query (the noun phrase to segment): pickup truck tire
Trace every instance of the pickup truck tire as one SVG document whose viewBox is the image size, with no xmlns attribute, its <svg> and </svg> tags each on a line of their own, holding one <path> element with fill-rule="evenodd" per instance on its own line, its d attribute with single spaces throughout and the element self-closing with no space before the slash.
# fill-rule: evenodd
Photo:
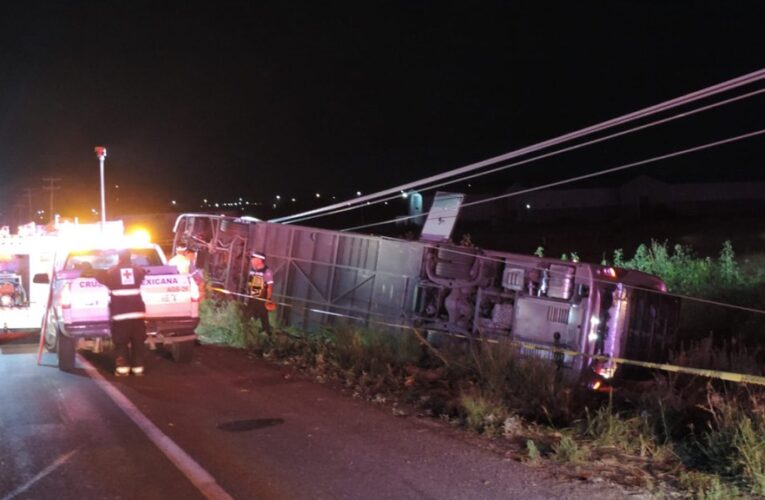
<svg viewBox="0 0 765 500">
<path fill-rule="evenodd" d="M 74 371 L 76 364 L 75 358 L 77 341 L 58 332 L 57 331 L 58 345 L 58 355 L 59 369 L 63 371 Z"/>
<path fill-rule="evenodd" d="M 170 350 L 171 356 L 174 361 L 178 363 L 190 363 L 193 357 L 194 343 L 193 341 L 185 341 L 183 342 L 175 342 L 170 345 Z"/>
<path fill-rule="evenodd" d="M 56 327 L 55 323 L 53 319 L 53 311 L 51 310 L 48 314 L 46 323 L 44 326 L 44 343 L 45 347 L 49 352 L 54 353 L 57 351 L 59 334 Z"/>
</svg>

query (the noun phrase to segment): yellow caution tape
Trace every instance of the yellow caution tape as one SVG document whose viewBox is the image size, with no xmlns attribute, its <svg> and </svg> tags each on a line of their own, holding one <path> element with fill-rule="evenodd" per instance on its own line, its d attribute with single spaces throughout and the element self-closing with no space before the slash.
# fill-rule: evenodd
<svg viewBox="0 0 765 500">
<path fill-rule="evenodd" d="M 639 361 L 596 354 L 592 354 L 561 348 L 552 347 L 544 345 L 514 340 L 509 340 L 508 343 L 528 349 L 560 353 L 565 355 L 586 357 L 595 360 L 612 362 L 618 364 L 635 366 L 669 372 L 685 374 L 733 382 L 765 386 L 765 377 L 761 376 L 716 370 L 686 367 L 664 363 L 657 363 L 645 361 Z M 316 312 L 337 316 L 407 329 L 417 330 L 414 326 L 368 320 L 338 313 L 311 309 Z M 212 290 L 226 294 L 259 300 L 266 300 L 218 288 L 213 287 Z M 499 344 L 497 339 L 477 339 L 488 343 Z M 442 332 L 445 334 L 461 338 L 469 338 L 464 335 Z M 290 307 L 294 307 L 290 304 L 279 302 L 278 304 Z"/>
</svg>

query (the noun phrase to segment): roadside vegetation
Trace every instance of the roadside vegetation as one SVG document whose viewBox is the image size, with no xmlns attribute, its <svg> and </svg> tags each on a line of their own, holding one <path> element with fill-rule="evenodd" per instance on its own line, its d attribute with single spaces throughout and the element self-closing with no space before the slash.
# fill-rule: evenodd
<svg viewBox="0 0 765 500">
<path fill-rule="evenodd" d="M 320 331 L 308 333 L 289 328 L 278 328 L 276 334 L 267 337 L 252 320 L 243 317 L 236 301 L 209 298 L 203 303 L 198 334 L 203 342 L 247 348 L 267 358 L 303 372 L 318 381 L 337 384 L 353 396 L 388 406 L 395 415 L 437 418 L 488 439 L 530 465 L 555 463 L 561 474 L 582 479 L 609 480 L 662 494 L 674 488 L 691 498 L 734 498 L 765 496 L 765 388 L 728 383 L 660 371 L 647 380 L 626 383 L 609 394 L 588 391 L 547 360 L 522 356 L 513 345 L 428 337 L 423 332 L 394 329 L 370 329 L 339 323 Z M 731 245 L 726 242 L 718 258 L 697 258 L 689 248 L 654 242 L 640 247 L 630 259 L 617 250 L 612 263 L 617 266 L 637 269 L 663 277 L 671 292 L 762 308 L 763 273 L 736 259 Z M 760 351 L 750 345 L 755 333 L 763 331 L 761 319 L 707 306 L 695 308 L 683 302 L 682 342 L 672 356 L 672 363 L 762 375 Z"/>
</svg>

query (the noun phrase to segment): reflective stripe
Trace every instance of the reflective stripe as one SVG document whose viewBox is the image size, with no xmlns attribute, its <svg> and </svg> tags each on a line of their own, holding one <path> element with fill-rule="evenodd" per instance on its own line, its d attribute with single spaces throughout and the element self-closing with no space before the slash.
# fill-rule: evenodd
<svg viewBox="0 0 765 500">
<path fill-rule="evenodd" d="M 129 312 L 127 313 L 123 313 L 112 315 L 111 318 L 112 321 L 118 321 L 134 319 L 145 319 L 145 312 Z"/>
<path fill-rule="evenodd" d="M 110 292 L 112 296 L 130 296 L 139 295 L 141 294 L 141 290 L 137 288 L 135 289 L 123 289 L 113 290 Z"/>
</svg>

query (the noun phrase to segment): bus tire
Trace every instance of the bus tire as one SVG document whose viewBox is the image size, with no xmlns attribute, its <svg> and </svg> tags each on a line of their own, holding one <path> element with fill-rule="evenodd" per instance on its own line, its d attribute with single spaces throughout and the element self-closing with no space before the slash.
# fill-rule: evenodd
<svg viewBox="0 0 765 500">
<path fill-rule="evenodd" d="M 74 371 L 76 364 L 76 359 L 75 361 L 77 340 L 57 332 L 58 344 L 58 355 L 59 369 L 63 371 Z"/>
<path fill-rule="evenodd" d="M 191 362 L 193 357 L 194 343 L 193 341 L 185 341 L 181 342 L 173 342 L 170 346 L 170 350 L 171 356 L 174 361 L 178 363 L 187 363 Z"/>
</svg>

